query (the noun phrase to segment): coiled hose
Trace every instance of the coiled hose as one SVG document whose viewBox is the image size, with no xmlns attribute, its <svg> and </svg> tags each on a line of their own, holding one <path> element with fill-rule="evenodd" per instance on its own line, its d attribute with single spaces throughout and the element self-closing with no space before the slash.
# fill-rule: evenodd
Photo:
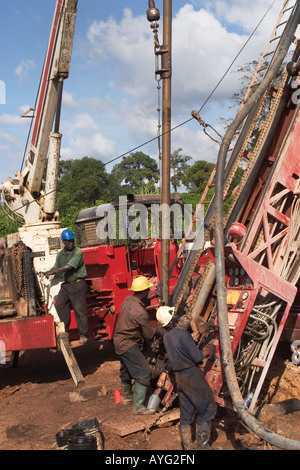
<svg viewBox="0 0 300 470">
<path fill-rule="evenodd" d="M 300 21 L 300 2 L 297 2 L 295 9 L 290 18 L 283 37 L 273 61 L 267 73 L 259 86 L 242 110 L 236 117 L 229 127 L 225 134 L 221 144 L 218 156 L 215 183 L 216 181 L 215 200 L 215 248 L 216 270 L 216 279 L 218 310 L 218 317 L 221 351 L 225 374 L 228 388 L 234 405 L 238 414 L 247 427 L 264 440 L 277 447 L 288 450 L 300 450 L 300 442 L 280 436 L 264 427 L 248 410 L 244 403 L 239 387 L 235 371 L 229 331 L 227 311 L 225 277 L 224 244 L 223 217 L 223 193 L 224 183 L 223 179 L 225 170 L 226 156 L 232 139 L 237 130 L 251 110 L 262 97 L 264 93 L 275 77 L 287 53 L 294 36 L 297 27 Z"/>
</svg>

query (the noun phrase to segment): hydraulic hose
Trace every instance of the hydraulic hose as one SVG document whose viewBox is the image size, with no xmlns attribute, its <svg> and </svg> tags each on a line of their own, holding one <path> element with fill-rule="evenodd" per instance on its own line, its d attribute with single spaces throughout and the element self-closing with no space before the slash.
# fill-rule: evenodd
<svg viewBox="0 0 300 470">
<path fill-rule="evenodd" d="M 217 164 L 215 182 L 216 182 L 215 197 L 215 245 L 216 279 L 218 310 L 218 315 L 219 335 L 221 350 L 221 354 L 227 385 L 234 405 L 238 414 L 247 427 L 264 440 L 279 448 L 290 450 L 300 450 L 300 442 L 283 437 L 267 429 L 250 413 L 245 404 L 242 396 L 240 390 L 235 372 L 228 321 L 226 297 L 225 272 L 224 247 L 223 210 L 223 200 L 224 178 L 226 159 L 230 143 L 233 138 L 235 133 L 246 117 L 261 98 L 274 79 L 287 53 L 294 36 L 297 27 L 300 21 L 300 2 L 296 2 L 294 10 L 290 17 L 271 65 L 263 80 L 241 111 L 232 122 L 225 134 L 220 147 Z"/>
</svg>

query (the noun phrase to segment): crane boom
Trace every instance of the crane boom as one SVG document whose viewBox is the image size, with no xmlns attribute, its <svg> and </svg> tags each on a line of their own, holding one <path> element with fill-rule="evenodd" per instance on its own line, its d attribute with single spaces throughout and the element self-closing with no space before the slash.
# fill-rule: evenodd
<svg viewBox="0 0 300 470">
<path fill-rule="evenodd" d="M 58 164 L 60 145 L 59 123 L 62 94 L 63 82 L 69 75 L 78 0 L 57 0 L 44 64 L 39 88 L 34 116 L 29 150 L 27 156 L 24 169 L 20 172 L 16 172 L 15 179 L 9 178 L 1 185 L 3 200 L 9 208 L 23 218 L 26 224 L 38 223 L 44 220 L 55 220 L 53 204 L 49 205 L 53 208 L 47 214 L 45 207 L 47 196 L 43 194 L 41 187 L 52 131 L 55 119 L 54 134 L 59 143 L 55 147 L 56 169 Z M 51 191 L 51 198 L 55 197 L 56 186 Z M 50 177 L 55 180 L 52 173 Z"/>
</svg>

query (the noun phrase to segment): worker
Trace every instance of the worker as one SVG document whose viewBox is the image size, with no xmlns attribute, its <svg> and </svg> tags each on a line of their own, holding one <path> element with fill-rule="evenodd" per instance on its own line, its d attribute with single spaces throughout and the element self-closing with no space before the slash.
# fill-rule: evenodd
<svg viewBox="0 0 300 470">
<path fill-rule="evenodd" d="M 193 444 L 192 439 L 193 430 L 192 427 L 196 417 L 196 441 L 198 450 L 210 450 L 211 448 L 208 443 L 210 438 L 212 421 L 217 411 L 217 406 L 212 391 L 207 382 L 203 372 L 199 366 L 204 358 L 214 355 L 214 345 L 208 344 L 201 352 L 196 343 L 194 336 L 188 331 L 190 324 L 185 315 L 177 320 L 174 314 L 174 309 L 167 306 L 162 306 L 157 310 L 156 317 L 159 323 L 165 330 L 163 340 L 167 355 L 169 359 L 171 367 L 175 374 L 176 386 L 179 399 L 180 411 L 180 423 L 179 428 L 182 444 L 184 450 L 191 450 Z M 198 335 L 207 331 L 209 327 L 204 324 L 200 326 L 194 322 L 199 329 Z"/>
<path fill-rule="evenodd" d="M 145 276 L 141 276 L 134 279 L 132 283 L 131 290 L 133 294 L 126 297 L 122 304 L 113 340 L 116 354 L 120 357 L 120 371 L 121 387 L 124 405 L 133 402 L 134 410 L 134 414 L 154 414 L 156 410 L 148 409 L 144 404 L 148 388 L 151 378 L 151 370 L 143 351 L 148 341 L 152 339 L 158 332 L 152 325 L 147 311 L 145 307 L 149 298 L 150 288 L 153 286 Z M 132 390 L 132 380 L 134 380 L 134 390 Z"/>
<path fill-rule="evenodd" d="M 88 325 L 86 301 L 86 297 L 87 287 L 85 279 L 87 273 L 83 257 L 83 252 L 79 247 L 75 247 L 75 236 L 71 230 L 66 229 L 62 232 L 61 237 L 64 248 L 58 252 L 55 263 L 52 269 L 44 273 L 47 279 L 52 275 L 64 273 L 64 280 L 56 299 L 55 305 L 59 318 L 65 325 L 67 331 L 70 321 L 70 304 L 72 304 L 80 336 L 79 343 L 83 345 L 88 339 Z"/>
</svg>

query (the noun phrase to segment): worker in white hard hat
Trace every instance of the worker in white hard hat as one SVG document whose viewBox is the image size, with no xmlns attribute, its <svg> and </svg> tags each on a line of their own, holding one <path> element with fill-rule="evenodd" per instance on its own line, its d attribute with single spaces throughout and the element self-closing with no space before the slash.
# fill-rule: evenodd
<svg viewBox="0 0 300 470">
<path fill-rule="evenodd" d="M 120 360 L 120 370 L 121 388 L 123 396 L 123 403 L 125 404 L 133 402 L 135 414 L 154 414 L 155 410 L 148 409 L 144 404 L 148 388 L 151 378 L 151 370 L 143 351 L 147 340 L 151 340 L 157 332 L 155 328 L 151 326 L 151 322 L 147 311 L 145 307 L 148 299 L 150 290 L 153 286 L 145 276 L 141 276 L 134 279 L 131 288 L 133 295 L 129 295 L 123 302 L 113 339 L 115 350 Z M 132 382 L 134 379 L 134 389 L 132 389 Z"/>
<path fill-rule="evenodd" d="M 172 369 L 175 374 L 176 384 L 180 407 L 180 423 L 179 430 L 184 450 L 191 450 L 192 446 L 192 427 L 196 417 L 196 433 L 197 449 L 202 450 L 207 450 L 211 448 L 208 443 L 210 438 L 212 421 L 216 413 L 217 407 L 212 391 L 207 382 L 204 374 L 199 366 L 205 357 L 209 357 L 214 354 L 214 345 L 208 344 L 201 352 L 198 347 L 193 336 L 189 330 L 190 323 L 187 316 L 180 317 L 175 314 L 174 309 L 167 306 L 162 306 L 157 310 L 156 317 L 160 325 L 164 327 L 166 331 L 163 336 L 163 341 L 170 363 Z M 198 321 L 193 321 L 196 328 L 198 328 L 198 334 L 203 334 L 208 331 L 211 326 L 207 324 L 199 324 Z"/>
</svg>

